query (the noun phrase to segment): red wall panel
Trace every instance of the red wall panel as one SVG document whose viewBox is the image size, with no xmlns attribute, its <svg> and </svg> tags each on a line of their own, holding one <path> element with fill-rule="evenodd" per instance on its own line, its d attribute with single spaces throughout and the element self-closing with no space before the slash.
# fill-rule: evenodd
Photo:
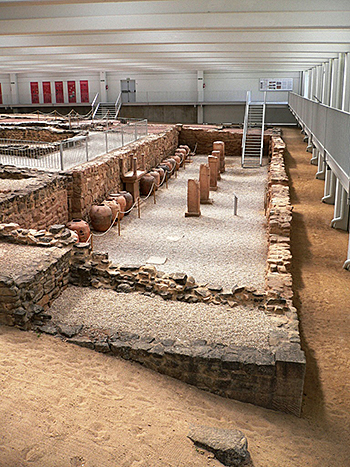
<svg viewBox="0 0 350 467">
<path fill-rule="evenodd" d="M 80 81 L 80 87 L 81 99 L 81 103 L 88 103 L 89 101 L 89 96 L 88 81 L 86 80 L 82 80 L 84 81 Z"/>
<path fill-rule="evenodd" d="M 30 82 L 31 96 L 32 105 L 33 104 L 38 104 L 39 102 L 39 87 L 38 82 Z"/>
<path fill-rule="evenodd" d="M 51 83 L 49 82 L 44 82 L 42 83 L 43 91 L 44 103 L 52 103 L 51 92 Z"/>
<path fill-rule="evenodd" d="M 56 80 L 55 85 L 56 104 L 57 103 L 64 103 L 63 85 L 63 82 L 61 81 L 57 82 Z"/>
<path fill-rule="evenodd" d="M 69 103 L 76 103 L 76 86 L 75 81 L 69 81 L 67 82 L 68 90 L 68 95 Z"/>
</svg>

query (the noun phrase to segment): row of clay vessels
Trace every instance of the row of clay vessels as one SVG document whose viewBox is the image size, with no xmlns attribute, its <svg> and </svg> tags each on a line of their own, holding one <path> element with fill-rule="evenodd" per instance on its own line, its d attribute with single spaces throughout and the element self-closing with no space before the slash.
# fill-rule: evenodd
<svg viewBox="0 0 350 467">
<path fill-rule="evenodd" d="M 153 189 L 157 190 L 165 180 L 168 180 L 174 172 L 174 171 L 179 169 L 185 162 L 185 158 L 186 159 L 190 152 L 190 148 L 186 145 L 182 145 L 177 148 L 173 157 L 164 159 L 157 167 L 152 169 L 146 174 L 141 177 L 139 186 L 141 195 L 146 196 L 150 194 L 153 190 Z"/>
<path fill-rule="evenodd" d="M 133 205 L 133 198 L 132 194 L 126 191 L 122 191 L 118 193 L 112 193 L 99 205 L 93 205 L 90 210 L 89 215 L 93 229 L 97 231 L 104 232 L 109 229 L 112 223 L 117 223 L 119 217 L 120 221 L 129 211 Z"/>
</svg>

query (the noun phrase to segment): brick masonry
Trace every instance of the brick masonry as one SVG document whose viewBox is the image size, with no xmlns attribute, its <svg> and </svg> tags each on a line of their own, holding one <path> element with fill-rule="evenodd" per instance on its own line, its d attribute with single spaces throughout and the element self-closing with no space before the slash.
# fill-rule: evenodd
<svg viewBox="0 0 350 467">
<path fill-rule="evenodd" d="M 1 322 L 27 329 L 34 327 L 40 331 L 58 335 L 72 343 L 139 362 L 150 368 L 223 396 L 299 415 L 301 407 L 303 385 L 305 372 L 305 358 L 300 346 L 297 311 L 292 305 L 292 290 L 290 240 L 291 210 L 288 183 L 283 161 L 284 143 L 278 135 L 271 135 L 269 148 L 271 157 L 268 186 L 266 194 L 266 213 L 268 221 L 269 247 L 267 264 L 265 292 L 245 287 L 228 291 L 215 287 L 199 287 L 192 278 L 184 274 L 163 275 L 150 266 L 137 266 L 122 268 L 112 265 L 105 253 L 92 253 L 89 244 L 70 244 L 48 249 L 50 255 L 41 267 L 37 267 L 16 279 L 2 276 L 0 280 L 0 291 L 1 301 L 0 316 Z M 67 285 L 69 281 L 75 285 L 112 288 L 120 292 L 131 292 L 135 290 L 148 294 L 157 293 L 165 299 L 182 300 L 195 303 L 199 301 L 235 306 L 239 303 L 254 303 L 273 316 L 276 321 L 276 331 L 269 336 L 270 349 L 258 352 L 254 349 L 229 347 L 222 345 L 207 345 L 206 341 L 195 341 L 187 348 L 170 339 L 161 341 L 151 338 L 143 340 L 136 334 L 125 334 L 111 335 L 107 330 L 89 331 L 80 327 L 74 328 L 62 325 L 58 329 L 49 324 L 50 316 L 46 313 L 49 305 Z M 97 164 L 93 163 L 73 171 L 80 180 L 79 189 L 69 188 L 70 196 L 80 197 L 79 212 L 83 214 L 89 205 L 81 196 L 103 196 L 119 178 L 117 170 L 119 157 L 125 157 L 132 152 L 138 157 L 145 153 L 147 167 L 155 165 L 159 157 L 170 155 L 178 144 L 178 127 L 165 134 L 148 138 L 146 142 L 149 151 L 140 143 L 116 153 L 100 158 Z M 30 235 L 23 229 L 4 228 L 7 241 L 21 242 Z M 37 237 L 31 232 L 33 238 L 49 238 L 48 242 L 57 240 L 46 233 L 42 233 Z M 217 132 L 212 134 L 213 140 L 224 139 Z M 193 148 L 193 141 L 183 140 L 179 140 Z M 112 179 L 102 184 L 103 178 Z"/>
<path fill-rule="evenodd" d="M 117 192 L 122 189 L 122 183 L 120 177 L 119 159 L 124 159 L 124 163 L 125 171 L 130 170 L 129 157 L 132 153 L 137 158 L 139 167 L 141 166 L 143 154 L 145 157 L 145 165 L 147 170 L 158 165 L 163 159 L 175 154 L 175 150 L 178 145 L 178 139 L 179 131 L 175 126 L 163 133 L 158 135 L 151 135 L 105 155 L 89 163 L 86 163 L 68 172 L 68 195 L 70 218 L 82 218 L 86 219 L 89 211 L 92 204 L 100 203 L 110 192 Z"/>
<path fill-rule="evenodd" d="M 18 223 L 24 228 L 43 229 L 53 224 L 60 223 L 65 223 L 69 221 L 67 195 L 67 180 L 65 176 L 57 174 L 48 173 L 31 169 L 20 169 L 12 167 L 0 166 L 0 179 L 16 180 L 23 179 L 30 179 L 30 183 L 26 188 L 13 190 L 8 193 L 0 193 L 0 223 L 8 223 L 13 222 Z"/>
</svg>

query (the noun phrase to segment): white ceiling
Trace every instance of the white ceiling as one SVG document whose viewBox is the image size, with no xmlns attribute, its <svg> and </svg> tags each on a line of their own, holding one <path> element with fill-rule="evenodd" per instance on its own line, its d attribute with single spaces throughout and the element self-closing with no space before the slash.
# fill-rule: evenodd
<svg viewBox="0 0 350 467">
<path fill-rule="evenodd" d="M 223 1 L 179 0 L 96 2 L 59 0 L 15 1 L 0 0 L 0 73 L 10 73 L 95 71 L 154 72 L 181 70 L 196 71 L 231 71 L 239 73 L 294 71 L 301 71 L 335 57 L 339 52 L 350 52 L 350 0 L 233 0 Z"/>
</svg>

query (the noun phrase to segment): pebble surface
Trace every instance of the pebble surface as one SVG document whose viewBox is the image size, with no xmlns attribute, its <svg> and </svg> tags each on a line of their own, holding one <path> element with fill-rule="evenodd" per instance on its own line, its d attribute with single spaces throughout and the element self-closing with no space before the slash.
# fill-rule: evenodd
<svg viewBox="0 0 350 467">
<path fill-rule="evenodd" d="M 166 263 L 156 267 L 166 273 L 183 272 L 194 277 L 198 283 L 218 284 L 229 289 L 236 285 L 249 285 L 260 289 L 264 288 L 267 248 L 266 219 L 264 215 L 264 193 L 267 180 L 267 168 L 241 169 L 239 157 L 226 157 L 226 171 L 222 174 L 217 192 L 210 192 L 210 196 L 213 200 L 213 205 L 201 205 L 201 217 L 197 218 L 184 216 L 187 206 L 187 180 L 190 178 L 199 179 L 199 164 L 207 162 L 207 156 L 196 155 L 192 164 L 186 164 L 186 169 L 181 168 L 177 178 L 173 177 L 169 182 L 169 190 L 163 186 L 157 193 L 157 203 L 153 204 L 152 196 L 141 207 L 141 218 L 138 220 L 136 210 L 122 220 L 120 238 L 115 227 L 108 234 L 101 236 L 94 236 L 94 249 L 108 252 L 110 260 L 117 264 L 145 264 L 151 256 L 166 257 Z M 238 198 L 238 215 L 234 216 L 234 193 Z"/>
<path fill-rule="evenodd" d="M 225 345 L 240 345 L 266 350 L 269 346 L 268 338 L 270 331 L 276 329 L 273 320 L 262 311 L 253 306 L 238 306 L 234 307 L 203 304 L 193 304 L 171 301 L 165 301 L 159 296 L 150 297 L 137 293 L 122 294 L 112 290 L 85 288 L 71 286 L 64 291 L 60 297 L 56 299 L 50 310 L 53 323 L 63 323 L 71 325 L 83 325 L 88 328 L 101 329 L 109 329 L 113 331 L 124 331 L 137 334 L 144 337 L 150 336 L 161 339 L 175 339 L 185 344 L 197 339 L 204 339 L 211 343 L 221 343 Z"/>
</svg>

